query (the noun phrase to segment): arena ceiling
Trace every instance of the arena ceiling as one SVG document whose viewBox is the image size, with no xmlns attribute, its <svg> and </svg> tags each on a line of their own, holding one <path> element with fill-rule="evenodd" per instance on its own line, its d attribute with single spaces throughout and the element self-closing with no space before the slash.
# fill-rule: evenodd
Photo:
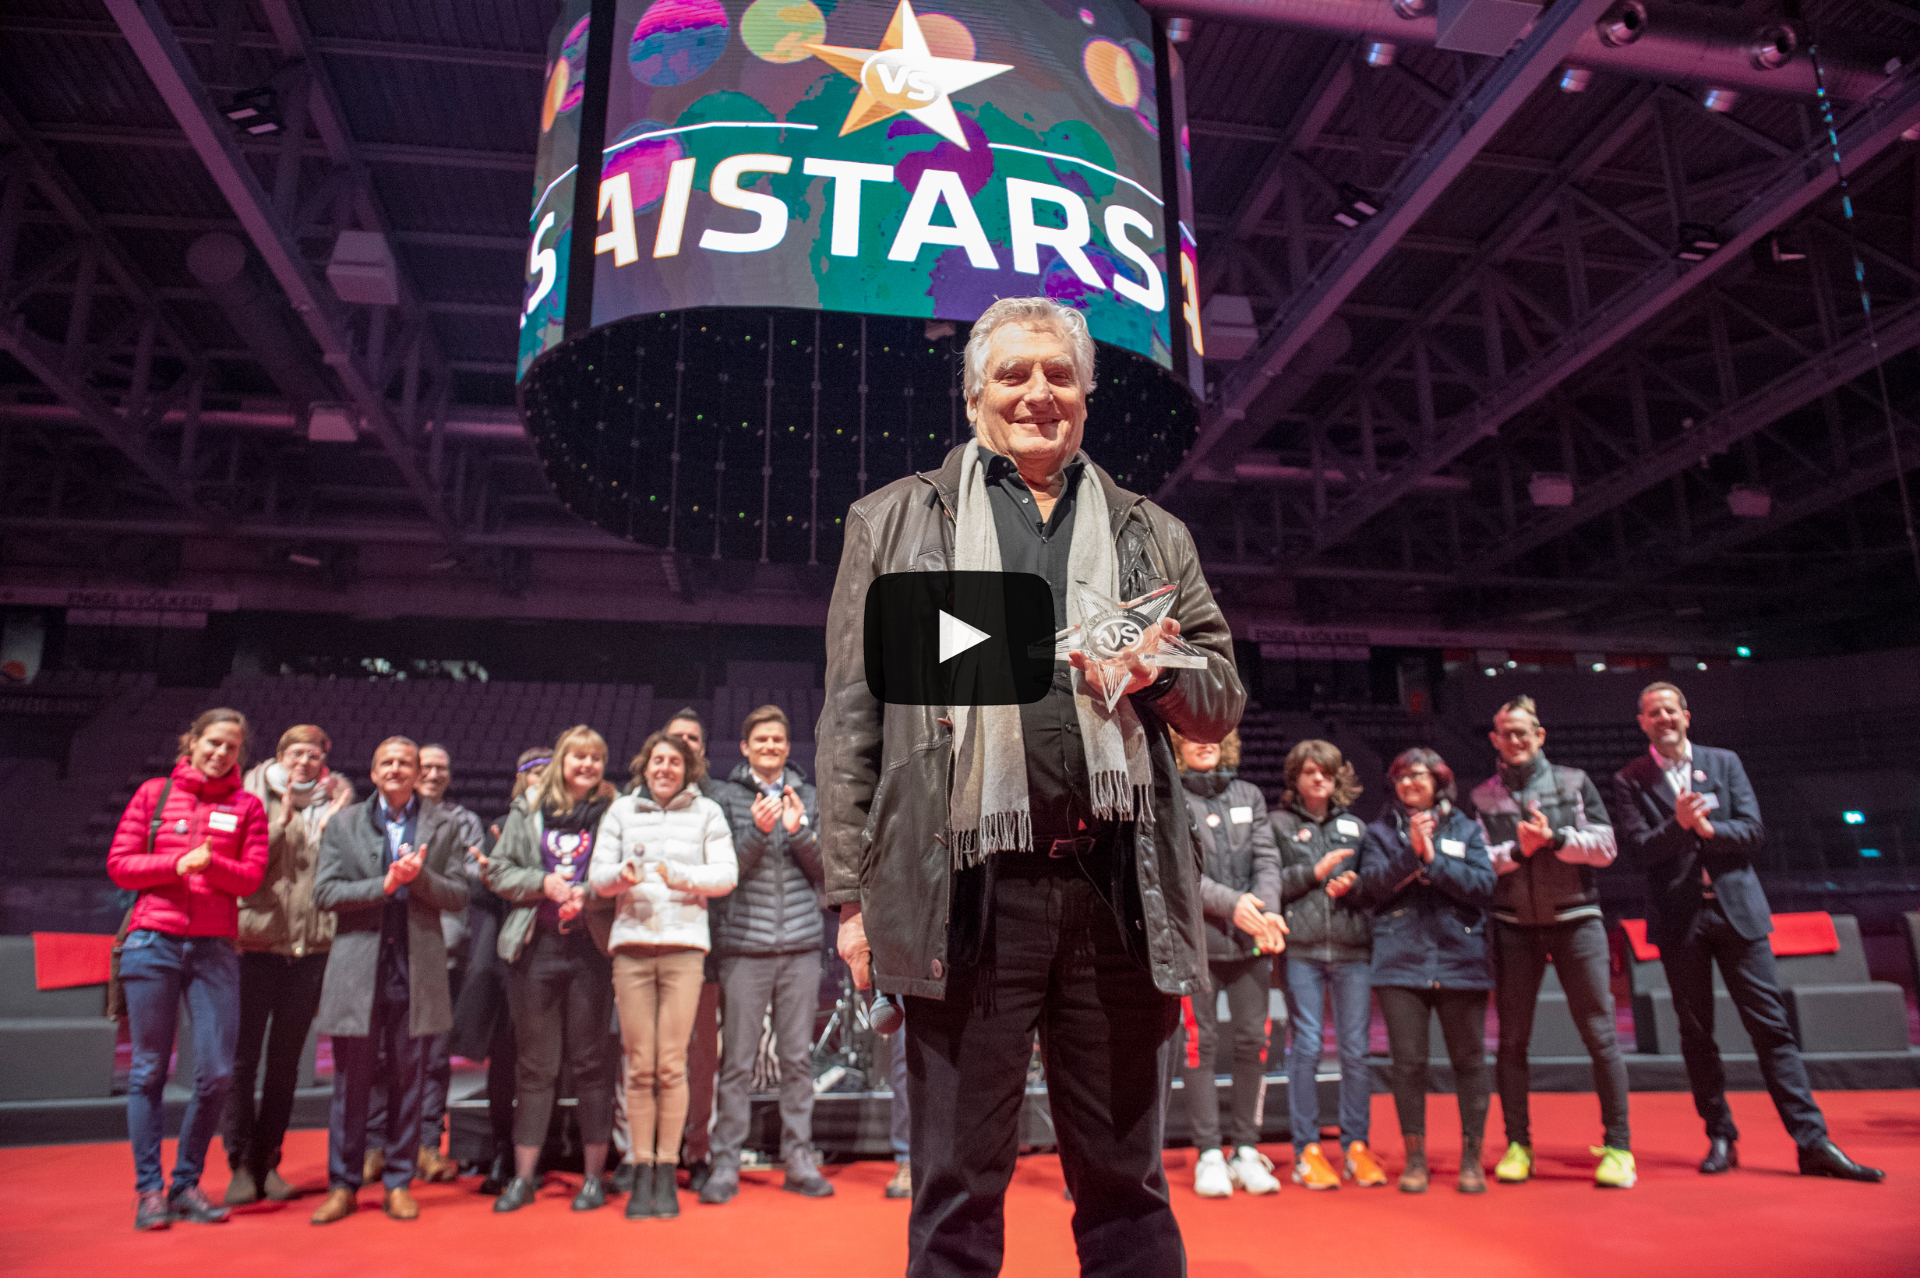
<svg viewBox="0 0 1920 1278">
<path fill-rule="evenodd" d="M 1621 18 L 1614 0 L 1558 0 L 1502 58 L 1441 50 L 1422 1 L 1296 0 L 1153 0 L 1192 27 L 1185 42 L 1202 286 L 1212 337 L 1201 439 L 1158 496 L 1192 524 L 1214 586 L 1233 604 L 1299 620 L 1662 633 L 1820 650 L 1909 638 L 1920 603 L 1895 474 L 1920 464 L 1920 142 L 1920 68 L 1920 11 L 1899 0 L 1811 0 L 1783 53 L 1778 5 L 1642 5 L 1642 38 L 1609 47 L 1592 32 Z M 0 563 L 173 580 L 211 543 L 242 549 L 268 571 L 317 573 L 347 591 L 366 556 L 404 553 L 493 589 L 518 590 L 541 553 L 603 544 L 554 501 L 512 409 L 527 207 L 552 0 L 11 0 L 0 27 Z M 339 231 L 384 231 L 400 267 L 398 305 L 350 306 L 332 294 L 324 269 Z M 1809 36 L 1821 45 L 1856 217 L 1846 221 L 1811 83 Z M 218 115 L 235 94 L 275 86 L 286 128 L 249 138 Z M 362 423 L 355 443 L 310 441 L 308 404 L 347 404 Z M 247 246 L 244 269 L 212 249 L 188 250 L 215 231 Z M 1875 306 L 1869 334 L 1853 275 L 1856 244 Z M 663 558 L 662 578 L 682 594 L 699 588 Z M 1683 240 L 1720 245 L 1682 261 Z"/>
</svg>

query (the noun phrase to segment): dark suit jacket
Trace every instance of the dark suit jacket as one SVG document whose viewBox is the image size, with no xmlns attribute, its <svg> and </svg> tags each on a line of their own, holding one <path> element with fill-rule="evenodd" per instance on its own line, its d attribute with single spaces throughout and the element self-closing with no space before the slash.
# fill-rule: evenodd
<svg viewBox="0 0 1920 1278">
<path fill-rule="evenodd" d="M 1703 902 L 1699 873 L 1705 868 L 1724 913 L 1742 937 L 1755 941 L 1772 932 L 1770 909 L 1751 859 L 1764 843 L 1764 828 L 1754 792 L 1738 756 L 1732 751 L 1693 744 L 1693 791 L 1718 796 L 1719 806 L 1707 814 L 1715 836 L 1705 840 L 1675 820 L 1675 796 L 1663 773 L 1646 753 L 1616 774 L 1612 812 L 1622 854 L 1644 869 L 1649 885 L 1649 939 L 1659 947 L 1678 943 Z"/>
<path fill-rule="evenodd" d="M 324 980 L 317 1027 L 329 1035 L 366 1036 L 369 1032 L 387 895 L 383 892 L 388 837 L 373 819 L 378 796 L 340 811 L 324 830 L 314 893 L 316 906 L 334 911 L 339 921 Z M 441 910 L 464 910 L 469 893 L 457 859 L 465 856 L 460 826 L 440 805 L 423 799 L 415 824 L 415 843 L 428 849 L 422 870 L 408 886 L 409 1034 L 416 1037 L 444 1032 L 452 1027 L 452 1014 Z"/>
</svg>

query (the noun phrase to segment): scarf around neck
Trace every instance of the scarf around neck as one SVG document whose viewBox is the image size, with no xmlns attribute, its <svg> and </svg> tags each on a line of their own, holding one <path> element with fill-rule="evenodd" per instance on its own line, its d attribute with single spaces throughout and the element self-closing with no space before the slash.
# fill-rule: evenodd
<svg viewBox="0 0 1920 1278">
<path fill-rule="evenodd" d="M 956 869 L 969 867 L 998 852 L 1034 850 L 1019 705 L 951 706 L 954 750 L 950 802 L 951 851 Z M 1071 684 L 1085 750 L 1095 816 L 1112 822 L 1151 818 L 1147 792 L 1152 780 L 1145 732 L 1128 697 L 1121 696 L 1110 713 L 1076 669 Z M 1075 496 L 1076 508 L 1068 561 L 1070 584 L 1086 583 L 1109 597 L 1118 597 L 1118 567 L 1105 495 L 1097 477 L 1084 476 Z M 961 571 L 1001 572 L 1001 553 L 986 484 L 986 464 L 977 440 L 964 449 L 958 497 L 954 569 Z M 1083 620 L 1078 590 L 1066 591 L 1069 626 Z"/>
</svg>

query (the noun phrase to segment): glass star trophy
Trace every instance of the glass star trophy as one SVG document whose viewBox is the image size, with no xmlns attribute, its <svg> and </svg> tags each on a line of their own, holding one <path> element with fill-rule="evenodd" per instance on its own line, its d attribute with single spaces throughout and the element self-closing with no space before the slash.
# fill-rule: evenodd
<svg viewBox="0 0 1920 1278">
<path fill-rule="evenodd" d="M 1177 591 L 1177 583 L 1170 583 L 1128 602 L 1121 602 L 1084 583 L 1075 584 L 1083 622 L 1061 629 L 1056 636 L 1056 653 L 1063 656 L 1075 651 L 1085 654 L 1088 673 L 1099 671 L 1097 678 L 1089 680 L 1103 698 L 1110 714 L 1129 683 L 1129 657 L 1137 656 L 1148 667 L 1205 669 L 1208 663 L 1205 654 L 1179 637 L 1164 635 L 1155 625 L 1169 614 Z"/>
</svg>

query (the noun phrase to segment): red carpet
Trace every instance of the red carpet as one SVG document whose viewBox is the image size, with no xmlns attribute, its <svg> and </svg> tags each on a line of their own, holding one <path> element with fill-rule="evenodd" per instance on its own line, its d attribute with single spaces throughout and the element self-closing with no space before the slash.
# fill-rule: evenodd
<svg viewBox="0 0 1920 1278">
<path fill-rule="evenodd" d="M 1586 1146 L 1597 1137 L 1597 1110 L 1591 1096 L 1552 1094 L 1534 1098 L 1539 1180 L 1466 1199 L 1451 1188 L 1458 1159 L 1457 1121 L 1450 1096 L 1431 1099 L 1437 1182 L 1423 1199 L 1389 1189 L 1313 1194 L 1290 1184 L 1276 1197 L 1203 1202 L 1191 1194 L 1191 1150 L 1166 1156 L 1194 1278 L 1288 1278 L 1306 1272 L 1394 1275 L 1603 1275 L 1607 1278 L 1920 1274 L 1920 1091 L 1827 1093 L 1821 1098 L 1836 1138 L 1853 1156 L 1890 1171 L 1889 1183 L 1873 1187 L 1797 1177 L 1792 1150 L 1763 1094 L 1735 1095 L 1744 1167 L 1726 1177 L 1704 1178 L 1693 1169 L 1705 1145 L 1688 1096 L 1641 1093 L 1632 1098 L 1641 1185 L 1625 1193 L 1595 1190 Z M 0 1270 L 15 1274 L 355 1276 L 630 1273 L 676 1278 L 891 1278 L 904 1272 L 906 1204 L 881 1198 L 892 1164 L 871 1161 L 831 1170 L 839 1195 L 822 1203 L 779 1192 L 777 1173 L 750 1173 L 741 1195 L 726 1208 L 686 1205 L 679 1221 L 625 1222 L 618 1204 L 584 1217 L 566 1211 L 571 1190 L 556 1177 L 533 1207 L 496 1219 L 470 1179 L 455 1186 L 417 1186 L 423 1216 L 409 1225 L 388 1221 L 367 1189 L 357 1218 L 321 1229 L 306 1221 L 316 1200 L 246 1209 L 223 1227 L 176 1226 L 159 1236 L 132 1233 L 131 1153 L 122 1144 L 0 1150 Z M 1008 1200 L 1008 1278 L 1055 1278 L 1077 1272 L 1056 1159 L 1022 1159 Z M 291 1135 L 285 1170 L 296 1183 L 323 1183 L 325 1135 L 309 1131 Z M 1391 1170 L 1399 1169 L 1399 1140 L 1389 1097 L 1375 1098 L 1374 1127 Z M 227 1177 L 217 1143 L 207 1188 L 217 1201 Z M 1490 1147 L 1501 1129 L 1497 1102 L 1489 1125 Z"/>
</svg>

